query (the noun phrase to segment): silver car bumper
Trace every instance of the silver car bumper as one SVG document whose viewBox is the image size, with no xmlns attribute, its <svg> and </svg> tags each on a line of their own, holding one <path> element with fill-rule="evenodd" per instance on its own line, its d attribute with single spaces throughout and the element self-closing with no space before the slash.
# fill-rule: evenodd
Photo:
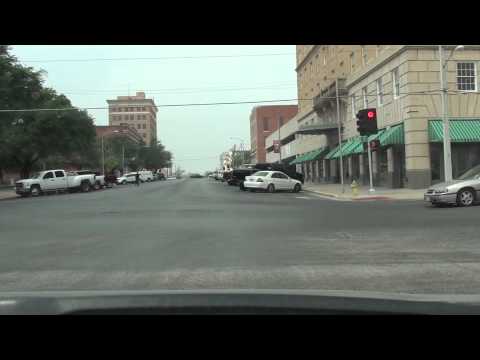
<svg viewBox="0 0 480 360">
<path fill-rule="evenodd" d="M 425 202 L 429 202 L 433 204 L 454 204 L 456 203 L 457 195 L 456 193 L 450 193 L 446 194 L 424 194 L 424 200 Z"/>
</svg>

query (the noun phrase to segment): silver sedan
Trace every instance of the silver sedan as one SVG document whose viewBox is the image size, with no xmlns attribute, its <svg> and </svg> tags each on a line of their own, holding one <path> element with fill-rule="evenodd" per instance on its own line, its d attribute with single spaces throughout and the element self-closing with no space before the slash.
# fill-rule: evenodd
<svg viewBox="0 0 480 360">
<path fill-rule="evenodd" d="M 472 206 L 475 202 L 480 201 L 480 165 L 477 165 L 465 173 L 457 179 L 447 182 L 440 183 L 430 187 L 424 195 L 424 200 L 431 203 L 432 205 L 451 204 L 456 204 L 460 206 Z"/>
</svg>

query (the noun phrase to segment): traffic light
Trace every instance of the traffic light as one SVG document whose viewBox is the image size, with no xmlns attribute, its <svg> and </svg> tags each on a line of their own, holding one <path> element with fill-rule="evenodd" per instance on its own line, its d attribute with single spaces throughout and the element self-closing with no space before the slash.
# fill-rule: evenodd
<svg viewBox="0 0 480 360">
<path fill-rule="evenodd" d="M 361 136 L 366 136 L 376 134 L 378 130 L 377 125 L 377 114 L 375 108 L 371 108 L 367 109 L 363 109 L 358 112 L 356 116 L 358 120 L 357 123 L 357 130 Z"/>
</svg>

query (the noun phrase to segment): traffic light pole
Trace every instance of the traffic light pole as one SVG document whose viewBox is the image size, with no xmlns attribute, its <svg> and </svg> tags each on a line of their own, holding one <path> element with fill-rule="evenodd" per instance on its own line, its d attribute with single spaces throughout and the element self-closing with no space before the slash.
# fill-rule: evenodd
<svg viewBox="0 0 480 360">
<path fill-rule="evenodd" d="M 368 136 L 367 139 L 367 150 L 368 154 L 369 170 L 369 177 L 370 185 L 369 192 L 371 193 L 375 192 L 375 190 L 373 186 L 373 180 L 372 163 L 372 159 L 370 142 L 368 140 Z"/>
<path fill-rule="evenodd" d="M 337 78 L 335 83 L 336 87 L 336 101 L 337 119 L 338 133 L 340 157 L 340 175 L 341 179 L 342 193 L 345 193 L 344 182 L 343 163 L 342 144 L 341 128 L 340 117 L 339 99 L 338 78 Z"/>
</svg>

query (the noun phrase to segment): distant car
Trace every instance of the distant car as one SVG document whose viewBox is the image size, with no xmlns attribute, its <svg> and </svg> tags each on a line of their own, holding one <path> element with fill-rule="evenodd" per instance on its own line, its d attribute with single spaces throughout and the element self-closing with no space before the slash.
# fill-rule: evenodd
<svg viewBox="0 0 480 360">
<path fill-rule="evenodd" d="M 194 173 L 195 174 L 191 174 L 190 177 L 191 178 L 202 178 L 204 177 L 200 174 Z"/>
<path fill-rule="evenodd" d="M 477 165 L 466 172 L 457 179 L 447 182 L 440 183 L 430 187 L 424 195 L 424 201 L 430 203 L 434 206 L 444 204 L 456 204 L 459 206 L 470 206 L 480 201 L 480 165 Z"/>
<path fill-rule="evenodd" d="M 283 191 L 288 191 L 297 192 L 301 191 L 302 183 L 298 180 L 291 178 L 283 172 L 277 171 L 259 171 L 247 177 L 246 176 L 243 186 L 250 191 L 263 190 L 272 193 L 278 190 Z"/>
<path fill-rule="evenodd" d="M 117 184 L 121 184 L 123 185 L 129 183 L 135 183 L 136 179 L 136 173 L 128 173 L 124 175 L 117 178 L 116 180 Z"/>
</svg>

